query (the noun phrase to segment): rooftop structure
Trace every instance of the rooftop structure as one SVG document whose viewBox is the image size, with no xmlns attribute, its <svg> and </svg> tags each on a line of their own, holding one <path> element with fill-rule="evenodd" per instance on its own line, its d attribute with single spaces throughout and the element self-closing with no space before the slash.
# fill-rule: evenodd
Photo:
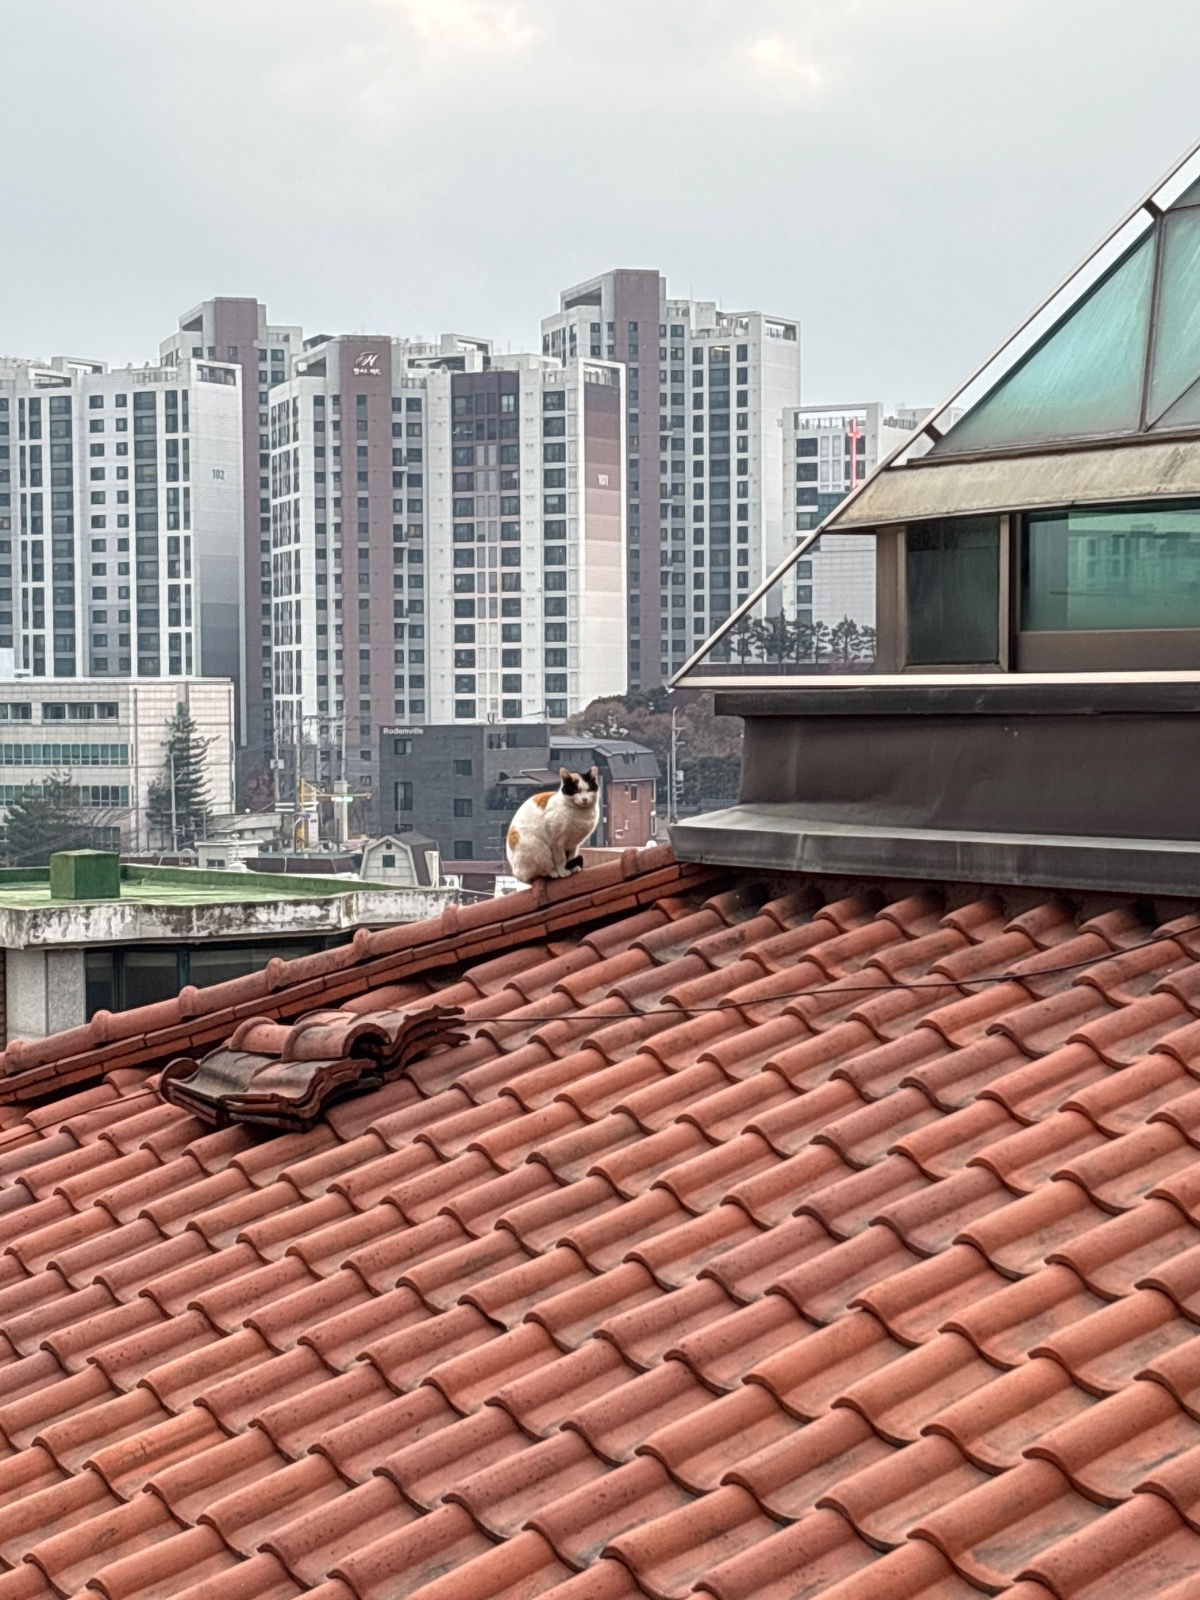
<svg viewBox="0 0 1200 1600">
<path fill-rule="evenodd" d="M 57 862 L 90 857 L 91 852 L 54 856 L 50 868 L 0 869 L 0 978 L 8 1037 L 35 1037 L 83 1024 L 100 1009 L 106 1012 L 177 994 L 183 985 L 203 986 L 229 974 L 258 970 L 275 958 L 318 950 L 359 928 L 426 918 L 446 905 L 450 893 L 429 885 L 414 887 L 320 877 L 117 864 L 116 856 L 98 856 L 114 864 L 112 875 L 96 891 L 64 891 L 51 875 Z"/>
<path fill-rule="evenodd" d="M 1200 154 L 1193 152 L 1165 177 L 989 358 L 806 536 L 777 573 L 677 679 L 718 690 L 718 710 L 747 717 L 740 806 L 684 826 L 676 847 L 713 861 L 786 863 L 833 871 L 900 870 L 912 875 L 1149 892 L 1200 893 L 1200 849 L 1187 795 L 1198 750 L 1194 710 L 1200 677 L 1200 339 L 1191 322 L 1192 280 L 1200 263 Z M 817 678 L 787 611 L 796 566 L 819 539 L 823 553 L 867 534 L 875 547 L 876 631 L 869 655 L 842 640 Z"/>
</svg>

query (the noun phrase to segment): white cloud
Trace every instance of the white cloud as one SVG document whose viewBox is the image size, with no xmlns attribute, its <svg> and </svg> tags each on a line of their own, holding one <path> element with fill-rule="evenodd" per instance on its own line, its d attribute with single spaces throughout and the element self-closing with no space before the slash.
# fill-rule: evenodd
<svg viewBox="0 0 1200 1600">
<path fill-rule="evenodd" d="M 393 15 L 413 41 L 429 54 L 452 58 L 460 64 L 464 58 L 511 59 L 521 54 L 537 38 L 537 30 L 525 5 L 518 0 L 375 0 L 376 4 Z"/>
<path fill-rule="evenodd" d="M 751 69 L 761 76 L 780 84 L 817 88 L 822 82 L 822 73 L 816 64 L 795 42 L 778 35 L 763 35 L 744 46 L 744 56 Z"/>
</svg>

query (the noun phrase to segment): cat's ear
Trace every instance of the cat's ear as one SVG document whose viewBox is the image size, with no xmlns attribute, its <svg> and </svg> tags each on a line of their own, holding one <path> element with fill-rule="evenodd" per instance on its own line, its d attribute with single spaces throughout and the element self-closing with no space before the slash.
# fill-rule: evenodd
<svg viewBox="0 0 1200 1600">
<path fill-rule="evenodd" d="M 596 766 L 592 766 L 589 770 L 588 776 L 592 779 L 598 782 L 599 776 L 599 770 Z"/>
<path fill-rule="evenodd" d="M 560 768 L 560 780 L 565 780 L 572 776 L 570 772 L 565 766 Z"/>
</svg>

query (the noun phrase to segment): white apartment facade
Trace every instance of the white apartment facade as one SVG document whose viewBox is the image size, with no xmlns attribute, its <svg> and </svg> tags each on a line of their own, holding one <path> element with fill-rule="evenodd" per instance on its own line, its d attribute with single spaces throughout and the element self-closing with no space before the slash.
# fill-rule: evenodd
<svg viewBox="0 0 1200 1600">
<path fill-rule="evenodd" d="M 432 344 L 365 336 L 309 340 L 290 380 L 271 392 L 269 408 L 271 617 L 276 751 L 286 798 L 300 777 L 327 786 L 343 775 L 356 793 L 373 791 L 380 725 L 563 718 L 597 695 L 623 690 L 625 642 L 622 372 L 615 363 L 546 361 L 538 357 L 493 358 L 488 341 L 447 334 Z"/>
<path fill-rule="evenodd" d="M 49 362 L 0 359 L 0 650 L 12 649 L 17 667 L 37 679 L 221 676 L 239 679 L 242 594 L 236 567 L 242 536 L 241 399 L 237 370 L 225 364 L 189 360 L 178 367 L 148 366 L 108 370 L 102 363 L 56 358 Z"/>
<path fill-rule="evenodd" d="M 782 557 L 786 543 L 782 486 L 783 414 L 800 403 L 800 333 L 798 321 L 757 312 L 725 313 L 712 302 L 672 298 L 658 272 L 617 270 L 562 291 L 559 312 L 542 322 L 543 353 L 561 360 L 584 356 L 619 361 L 626 369 L 629 683 L 644 688 L 667 678 Z"/>
<path fill-rule="evenodd" d="M 272 323 L 264 305 L 253 298 L 219 297 L 201 303 L 180 317 L 177 329 L 159 345 L 162 365 L 177 368 L 186 362 L 218 362 L 234 367 L 239 374 L 242 400 L 240 445 L 241 457 L 241 539 L 237 560 L 243 604 L 241 612 L 237 710 L 238 734 L 244 781 L 266 772 L 273 737 L 272 722 L 273 664 L 272 659 L 269 398 L 272 390 L 290 378 L 295 361 L 303 351 L 302 329 L 297 325 Z"/>
<path fill-rule="evenodd" d="M 206 747 L 205 771 L 213 814 L 233 811 L 234 687 L 229 680 L 189 676 L 142 679 L 85 676 L 69 680 L 22 677 L 0 680 L 0 810 L 52 778 L 68 777 L 79 814 L 95 828 L 97 846 L 127 850 L 148 849 L 159 842 L 150 838 L 146 817 L 150 785 L 163 776 L 168 724 L 181 704 L 187 708 Z"/>
</svg>

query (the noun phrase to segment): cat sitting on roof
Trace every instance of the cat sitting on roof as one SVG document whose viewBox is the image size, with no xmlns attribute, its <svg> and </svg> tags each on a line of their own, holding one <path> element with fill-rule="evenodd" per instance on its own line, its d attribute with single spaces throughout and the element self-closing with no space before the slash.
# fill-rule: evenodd
<svg viewBox="0 0 1200 1600">
<path fill-rule="evenodd" d="M 561 767 L 559 790 L 536 793 L 523 802 L 514 816 L 506 837 L 507 858 L 513 875 L 526 884 L 538 879 L 566 877 L 584 865 L 577 851 L 595 828 L 599 818 L 599 770 L 593 766 L 586 774 L 578 774 Z"/>
</svg>

